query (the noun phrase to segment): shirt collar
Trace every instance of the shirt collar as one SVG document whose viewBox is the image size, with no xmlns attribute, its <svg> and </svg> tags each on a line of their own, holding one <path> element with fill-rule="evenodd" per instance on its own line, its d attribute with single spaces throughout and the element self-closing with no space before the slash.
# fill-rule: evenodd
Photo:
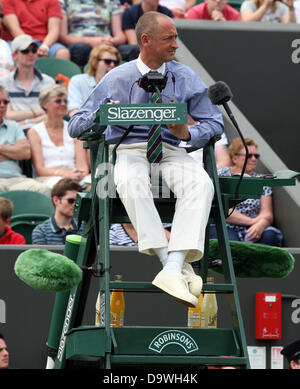
<svg viewBox="0 0 300 389">
<path fill-rule="evenodd" d="M 2 120 L 1 124 L 0 122 L 0 127 L 4 127 L 7 128 L 8 126 L 7 121 L 8 120 L 3 117 Z"/>
<path fill-rule="evenodd" d="M 40 81 L 43 80 L 43 77 L 41 72 L 35 67 L 34 68 L 34 75 L 37 76 Z M 17 75 L 18 71 L 18 67 L 17 67 L 14 72 L 13 75 L 14 80 L 16 80 Z"/>
<path fill-rule="evenodd" d="M 51 218 L 51 226 L 52 230 L 56 233 L 60 233 L 61 231 L 65 230 L 64 228 L 60 228 L 57 224 L 53 215 Z M 77 226 L 75 221 L 73 218 L 70 224 L 69 229 L 68 228 L 67 232 L 70 231 L 77 230 Z"/>
<path fill-rule="evenodd" d="M 158 69 L 151 69 L 145 64 L 144 64 L 139 55 L 138 59 L 137 60 L 137 66 L 142 75 L 144 75 L 150 71 L 156 71 L 164 75 L 166 70 L 166 66 L 164 62 Z"/>
</svg>

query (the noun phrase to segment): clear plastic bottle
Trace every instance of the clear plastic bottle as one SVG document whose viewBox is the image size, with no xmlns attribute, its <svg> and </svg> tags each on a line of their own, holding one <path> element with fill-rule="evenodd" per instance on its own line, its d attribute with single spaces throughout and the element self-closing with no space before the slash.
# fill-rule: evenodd
<svg viewBox="0 0 300 389">
<path fill-rule="evenodd" d="M 99 292 L 97 297 L 96 306 L 95 325 L 98 326 L 104 326 L 105 324 L 105 293 L 101 293 Z"/>
<path fill-rule="evenodd" d="M 95 316 L 95 326 L 100 326 L 100 311 L 101 307 L 100 298 L 100 292 L 99 292 L 97 297 L 95 311 L 96 311 Z"/>
<path fill-rule="evenodd" d="M 209 292 L 204 294 L 203 303 L 202 301 L 201 320 L 201 328 L 217 328 L 217 316 L 218 308 L 217 303 L 216 294 L 212 292 Z M 207 283 L 214 283 L 214 278 L 212 277 L 207 277 Z"/>
<path fill-rule="evenodd" d="M 191 328 L 200 328 L 201 326 L 201 313 L 203 298 L 204 298 L 203 291 L 198 298 L 198 303 L 196 307 L 189 307 L 188 310 L 188 327 Z"/>
<path fill-rule="evenodd" d="M 111 327 L 123 327 L 124 323 L 125 303 L 124 293 L 122 289 L 113 289 L 110 298 L 110 317 Z M 115 281 L 122 281 L 122 276 L 120 275 L 116 275 L 115 277 Z"/>
</svg>

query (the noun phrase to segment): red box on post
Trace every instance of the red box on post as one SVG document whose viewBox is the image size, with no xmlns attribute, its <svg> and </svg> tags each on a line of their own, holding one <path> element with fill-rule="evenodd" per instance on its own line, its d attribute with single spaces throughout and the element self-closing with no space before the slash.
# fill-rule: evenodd
<svg viewBox="0 0 300 389">
<path fill-rule="evenodd" d="M 281 339 L 282 333 L 282 314 L 281 293 L 270 293 L 258 292 L 256 293 L 255 310 L 255 335 L 256 339 Z"/>
</svg>

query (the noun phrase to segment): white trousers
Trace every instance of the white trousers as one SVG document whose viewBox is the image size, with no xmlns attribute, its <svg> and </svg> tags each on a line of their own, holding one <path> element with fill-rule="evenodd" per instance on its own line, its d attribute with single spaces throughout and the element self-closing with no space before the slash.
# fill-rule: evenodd
<svg viewBox="0 0 300 389">
<path fill-rule="evenodd" d="M 114 172 L 114 177 L 116 188 L 131 221 L 137 232 L 139 251 L 151 255 L 155 254 L 153 248 L 167 247 L 169 252 L 187 250 L 186 261 L 191 262 L 199 260 L 203 255 L 204 249 L 205 231 L 209 216 L 214 192 L 213 182 L 200 164 L 187 154 L 185 149 L 179 148 L 163 143 L 163 160 L 158 164 L 149 165 L 146 155 L 146 143 L 126 145 L 120 145 L 117 150 L 117 157 Z M 159 170 L 163 179 L 176 197 L 176 203 L 169 243 L 167 240 L 161 220 L 154 203 L 151 188 L 153 177 L 157 179 Z"/>
<path fill-rule="evenodd" d="M 14 190 L 27 190 L 41 193 L 46 195 L 50 197 L 51 193 L 51 189 L 45 184 L 41 183 L 34 179 L 23 175 L 18 177 L 4 178 L 0 178 L 0 193 L 2 192 Z"/>
</svg>

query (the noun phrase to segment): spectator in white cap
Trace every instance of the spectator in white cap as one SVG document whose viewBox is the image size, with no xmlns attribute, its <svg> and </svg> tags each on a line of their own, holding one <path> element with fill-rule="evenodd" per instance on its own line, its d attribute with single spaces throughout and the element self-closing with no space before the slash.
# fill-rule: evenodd
<svg viewBox="0 0 300 389">
<path fill-rule="evenodd" d="M 39 101 L 39 95 L 41 88 L 45 85 L 50 83 L 54 84 L 54 80 L 47 75 L 40 73 L 35 67 L 35 62 L 37 58 L 37 53 L 38 45 L 31 36 L 24 34 L 16 37 L 12 42 L 12 56 L 17 66 L 15 71 L 8 74 L 0 79 L 0 83 L 5 87 L 9 95 L 10 103 L 8 104 L 6 118 L 18 122 L 23 130 L 30 128 L 36 123 L 43 121 L 46 117 L 45 112 L 40 106 Z"/>
</svg>

